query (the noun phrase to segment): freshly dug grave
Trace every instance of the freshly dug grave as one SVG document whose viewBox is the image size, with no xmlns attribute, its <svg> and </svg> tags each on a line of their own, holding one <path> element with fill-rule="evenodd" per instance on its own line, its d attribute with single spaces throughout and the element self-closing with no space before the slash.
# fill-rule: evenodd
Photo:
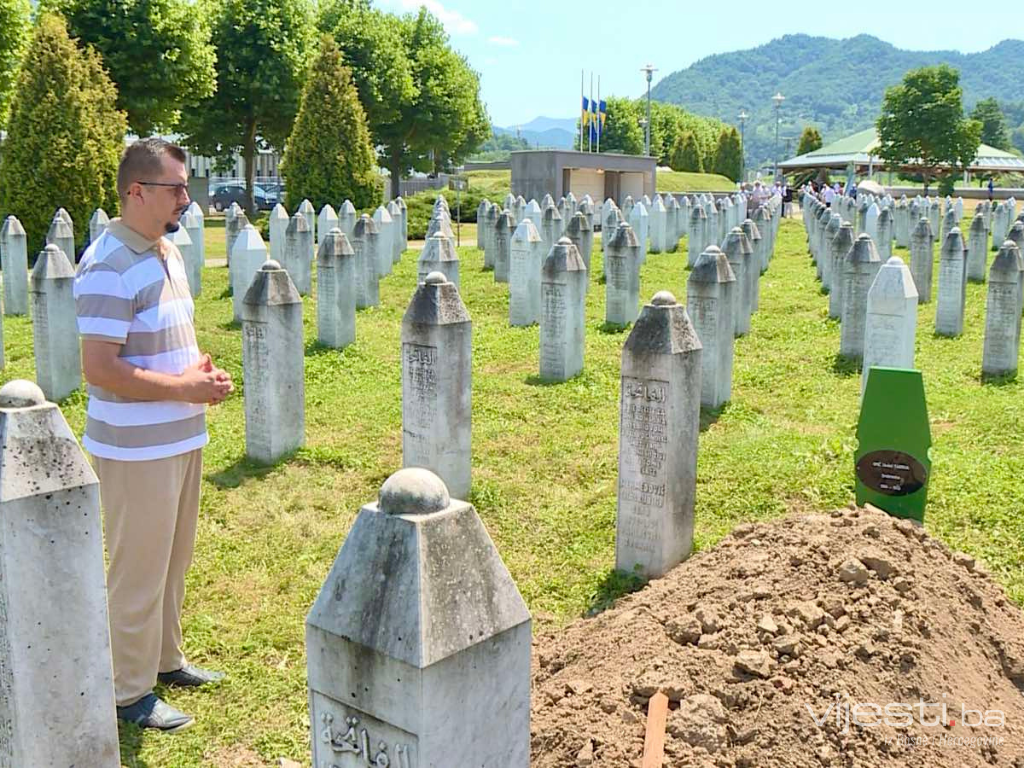
<svg viewBox="0 0 1024 768">
<path fill-rule="evenodd" d="M 713 549 L 699 554 L 608 611 L 534 641 L 531 763 L 533 767 L 641 766 L 648 701 L 660 689 L 669 699 L 664 765 L 732 768 L 801 766 L 964 768 L 993 765 L 1024 768 L 1024 615 L 971 557 L 954 553 L 915 524 L 863 509 L 846 509 L 828 514 L 791 516 L 770 524 L 742 525 Z"/>
</svg>

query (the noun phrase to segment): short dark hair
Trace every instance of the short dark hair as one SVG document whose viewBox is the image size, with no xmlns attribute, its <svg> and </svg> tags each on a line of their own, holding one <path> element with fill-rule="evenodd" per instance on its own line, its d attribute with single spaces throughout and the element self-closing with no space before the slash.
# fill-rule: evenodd
<svg viewBox="0 0 1024 768">
<path fill-rule="evenodd" d="M 141 179 L 158 174 L 162 169 L 162 157 L 169 155 L 183 164 L 187 162 L 187 155 L 181 147 L 158 137 L 151 137 L 136 141 L 125 149 L 119 165 L 117 177 L 117 190 L 120 198 L 124 198 L 131 184 Z"/>
</svg>

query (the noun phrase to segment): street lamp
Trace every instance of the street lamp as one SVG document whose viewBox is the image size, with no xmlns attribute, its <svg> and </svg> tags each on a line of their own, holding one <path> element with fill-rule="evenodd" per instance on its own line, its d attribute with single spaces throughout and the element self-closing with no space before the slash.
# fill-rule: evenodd
<svg viewBox="0 0 1024 768">
<path fill-rule="evenodd" d="M 775 106 L 776 120 L 775 130 L 774 175 L 774 180 L 778 179 L 778 142 L 779 136 L 780 114 L 781 105 L 785 98 L 779 91 L 772 98 Z"/>
<path fill-rule="evenodd" d="M 649 63 L 639 70 L 645 73 L 647 85 L 647 99 L 646 122 L 645 151 L 646 156 L 651 156 L 651 136 L 650 132 L 651 118 L 651 90 L 652 74 L 658 70 Z"/>
<path fill-rule="evenodd" d="M 740 181 L 741 185 L 745 182 L 745 144 L 744 133 L 745 123 L 749 116 L 743 109 L 738 116 L 740 124 L 741 140 L 741 177 Z"/>
</svg>

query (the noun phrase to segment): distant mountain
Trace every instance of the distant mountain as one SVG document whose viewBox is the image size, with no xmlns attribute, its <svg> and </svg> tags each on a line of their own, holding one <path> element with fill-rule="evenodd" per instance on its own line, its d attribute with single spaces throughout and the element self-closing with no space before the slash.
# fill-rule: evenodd
<svg viewBox="0 0 1024 768">
<path fill-rule="evenodd" d="M 494 132 L 499 135 L 505 134 L 514 135 L 518 134 L 529 143 L 531 148 L 571 148 L 575 137 L 576 119 L 562 119 L 542 117 L 538 117 L 523 125 L 504 128 L 494 127 Z"/>
<path fill-rule="evenodd" d="M 540 116 L 519 127 L 525 131 L 529 131 L 541 133 L 553 129 L 561 129 L 571 134 L 577 129 L 577 118 L 552 118 Z"/>
<path fill-rule="evenodd" d="M 1006 40 L 981 53 L 963 54 L 954 51 L 906 52 L 867 34 L 841 40 L 790 34 L 754 49 L 710 56 L 664 78 L 653 88 L 651 97 L 738 125 L 737 115 L 744 109 L 749 116 L 745 132 L 748 166 L 772 159 L 775 133 L 772 96 L 779 91 L 785 98 L 781 110 L 779 157 L 794 153 L 803 127 L 813 125 L 819 129 L 826 144 L 872 125 L 877 119 L 886 87 L 900 82 L 907 70 L 944 62 L 960 70 L 966 110 L 970 110 L 977 101 L 992 95 L 1002 102 L 1019 99 L 1024 78 L 1024 40 Z"/>
</svg>

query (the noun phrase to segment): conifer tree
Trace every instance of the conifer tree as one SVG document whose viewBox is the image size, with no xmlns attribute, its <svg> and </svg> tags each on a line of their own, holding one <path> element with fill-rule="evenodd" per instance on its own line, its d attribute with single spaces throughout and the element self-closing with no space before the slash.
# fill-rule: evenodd
<svg viewBox="0 0 1024 768">
<path fill-rule="evenodd" d="M 717 143 L 714 157 L 713 168 L 714 172 L 734 181 L 738 181 L 742 172 L 742 147 L 740 135 L 734 125 L 722 130 Z"/>
<path fill-rule="evenodd" d="M 670 166 L 675 170 L 680 171 L 703 173 L 704 167 L 700 149 L 695 136 L 692 132 L 686 131 L 678 137 L 673 149 Z"/>
</svg>

